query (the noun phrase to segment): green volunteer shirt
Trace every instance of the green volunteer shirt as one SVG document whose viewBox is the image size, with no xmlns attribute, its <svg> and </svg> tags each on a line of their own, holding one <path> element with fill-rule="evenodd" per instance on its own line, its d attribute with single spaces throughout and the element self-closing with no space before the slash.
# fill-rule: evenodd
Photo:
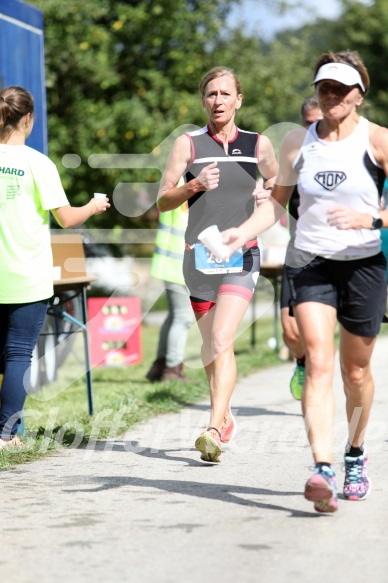
<svg viewBox="0 0 388 583">
<path fill-rule="evenodd" d="M 52 256 L 49 223 L 49 210 L 65 206 L 69 204 L 56 167 L 48 157 L 29 147 L 0 144 L 0 303 L 28 303 L 48 298 L 53 295 Z"/>
</svg>

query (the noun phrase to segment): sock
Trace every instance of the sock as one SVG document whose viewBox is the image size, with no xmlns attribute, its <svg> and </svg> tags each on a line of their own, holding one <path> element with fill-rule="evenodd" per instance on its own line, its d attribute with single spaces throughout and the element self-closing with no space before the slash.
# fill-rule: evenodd
<svg viewBox="0 0 388 583">
<path fill-rule="evenodd" d="M 302 357 L 298 359 L 296 359 L 297 366 L 304 367 L 305 367 L 305 356 Z"/>
<path fill-rule="evenodd" d="M 353 457 L 358 457 L 362 456 L 364 452 L 364 446 L 356 447 L 349 444 L 348 445 L 346 449 L 346 456 Z"/>
<path fill-rule="evenodd" d="M 332 468 L 331 463 L 325 462 L 317 462 L 316 465 L 316 469 L 319 469 L 320 472 L 323 468 L 325 466 L 329 468 L 334 472 Z"/>
</svg>

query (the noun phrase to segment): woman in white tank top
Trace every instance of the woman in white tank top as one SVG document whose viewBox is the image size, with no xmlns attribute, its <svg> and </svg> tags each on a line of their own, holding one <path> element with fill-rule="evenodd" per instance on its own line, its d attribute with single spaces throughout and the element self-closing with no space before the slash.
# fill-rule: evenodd
<svg viewBox="0 0 388 583">
<path fill-rule="evenodd" d="M 283 213 L 296 183 L 300 194 L 300 203 L 295 244 L 296 254 L 285 268 L 289 280 L 292 298 L 290 303 L 306 349 L 306 374 L 302 400 L 302 409 L 316 467 L 313 476 L 306 482 L 304 494 L 318 512 L 335 512 L 338 508 L 336 480 L 332 464 L 334 409 L 333 383 L 335 350 L 334 333 L 338 320 L 340 332 L 340 362 L 345 394 L 349 436 L 345 451 L 345 470 L 344 497 L 349 500 L 364 500 L 370 491 L 371 482 L 366 469 L 367 455 L 364 448 L 364 439 L 375 387 L 369 363 L 386 306 L 386 261 L 381 252 L 380 228 L 388 225 L 388 211 L 380 211 L 379 201 L 385 177 L 388 173 L 388 130 L 369 122 L 357 113 L 369 88 L 369 76 L 358 54 L 352 51 L 322 54 L 315 68 L 313 80 L 324 119 L 315 123 L 309 131 L 293 132 L 284 139 L 280 154 L 279 172 L 271 201 L 264 203 L 240 228 L 224 231 L 223 236 L 231 252 L 247 240 L 269 228 Z"/>
</svg>

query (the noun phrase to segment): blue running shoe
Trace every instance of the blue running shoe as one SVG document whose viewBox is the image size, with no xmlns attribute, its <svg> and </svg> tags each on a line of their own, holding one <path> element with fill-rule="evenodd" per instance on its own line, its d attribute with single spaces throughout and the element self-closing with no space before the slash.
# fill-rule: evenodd
<svg viewBox="0 0 388 583">
<path fill-rule="evenodd" d="M 338 511 L 338 501 L 337 488 L 334 471 L 331 467 L 326 465 L 321 467 L 322 468 L 317 467 L 312 477 L 306 483 L 304 495 L 307 500 L 314 502 L 314 507 L 317 512 L 328 513 L 332 513 Z"/>
<path fill-rule="evenodd" d="M 293 375 L 290 382 L 290 390 L 293 397 L 297 400 L 301 400 L 303 391 L 305 376 L 305 367 L 303 366 L 297 365 Z"/>
<path fill-rule="evenodd" d="M 371 481 L 367 474 L 367 470 L 366 466 L 368 458 L 367 454 L 365 452 L 363 455 L 356 457 L 351 457 L 345 454 L 345 470 L 344 495 L 346 499 L 354 501 L 363 501 L 371 491 Z"/>
</svg>

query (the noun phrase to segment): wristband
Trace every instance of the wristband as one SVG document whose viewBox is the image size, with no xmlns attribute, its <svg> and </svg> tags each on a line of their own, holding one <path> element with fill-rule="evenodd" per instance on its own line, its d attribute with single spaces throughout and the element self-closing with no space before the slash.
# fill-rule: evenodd
<svg viewBox="0 0 388 583">
<path fill-rule="evenodd" d="M 268 187 L 266 188 L 264 189 L 266 190 L 273 191 L 273 187 Z"/>
<path fill-rule="evenodd" d="M 378 216 L 376 217 L 372 217 L 372 225 L 371 229 L 373 230 L 377 230 L 382 228 L 383 227 L 383 223 L 382 219 Z"/>
</svg>

